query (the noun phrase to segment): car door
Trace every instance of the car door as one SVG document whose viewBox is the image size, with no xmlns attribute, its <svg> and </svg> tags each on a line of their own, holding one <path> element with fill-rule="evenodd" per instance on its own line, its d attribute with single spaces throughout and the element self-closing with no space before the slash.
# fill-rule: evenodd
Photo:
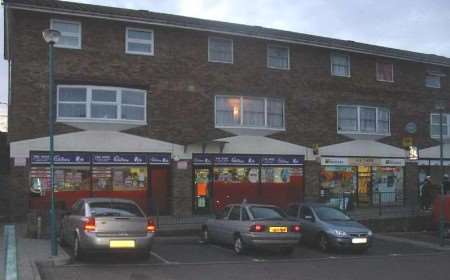
<svg viewBox="0 0 450 280">
<path fill-rule="evenodd" d="M 241 214 L 241 207 L 239 206 L 233 206 L 233 207 L 230 211 L 228 218 L 229 219 L 225 222 L 226 224 L 224 228 L 225 228 L 225 242 L 228 244 L 233 244 L 234 242 L 234 233 L 236 232 L 240 232 Z"/>
<path fill-rule="evenodd" d="M 225 206 L 224 214 L 222 218 L 218 219 L 215 220 L 215 229 L 217 240 L 217 241 L 225 243 L 226 241 L 227 230 L 227 226 L 229 215 L 231 211 L 232 207 L 231 206 L 227 206 L 226 208 Z"/>
<path fill-rule="evenodd" d="M 82 201 L 77 201 L 73 206 L 69 214 L 64 217 L 63 222 L 63 236 L 65 240 L 67 243 L 71 243 L 73 240 L 75 236 L 74 234 L 75 230 L 74 225 L 74 218 L 80 210 L 82 206 Z"/>
<path fill-rule="evenodd" d="M 216 215 L 217 216 L 213 219 L 208 219 L 207 227 L 211 238 L 217 241 L 222 241 L 221 230 L 222 225 L 223 227 L 223 220 L 228 216 L 230 209 L 227 205 L 221 213 Z"/>
<path fill-rule="evenodd" d="M 302 237 L 305 241 L 309 242 L 314 241 L 314 239 L 317 233 L 315 222 L 315 217 L 312 210 L 309 206 L 301 206 L 299 216 L 300 214 L 300 219 L 303 230 L 303 234 Z"/>
</svg>

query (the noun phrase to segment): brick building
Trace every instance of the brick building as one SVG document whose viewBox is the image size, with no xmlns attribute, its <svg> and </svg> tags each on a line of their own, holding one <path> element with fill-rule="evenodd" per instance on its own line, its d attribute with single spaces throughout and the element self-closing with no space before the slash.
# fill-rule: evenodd
<svg viewBox="0 0 450 280">
<path fill-rule="evenodd" d="M 243 199 L 285 205 L 291 202 L 306 199 L 323 199 L 334 203 L 339 196 L 351 197 L 356 207 L 370 207 L 382 201 L 386 205 L 415 200 L 418 182 L 427 174 L 436 174 L 433 167 L 439 154 L 436 139 L 439 130 L 434 107 L 439 100 L 449 102 L 450 58 L 285 31 L 164 14 L 50 0 L 5 0 L 5 57 L 10 63 L 11 87 L 8 128 L 11 147 L 11 196 L 17 216 L 23 215 L 30 208 L 46 207 L 48 200 L 48 78 L 47 46 L 41 35 L 45 28 L 59 29 L 62 36 L 55 49 L 56 173 L 57 199 L 69 204 L 81 196 L 116 196 L 134 199 L 151 213 L 185 215 L 209 213 L 229 202 L 237 202 Z M 409 161 L 405 145 L 419 147 L 419 161 Z M 450 136 L 446 125 L 445 136 Z"/>
</svg>

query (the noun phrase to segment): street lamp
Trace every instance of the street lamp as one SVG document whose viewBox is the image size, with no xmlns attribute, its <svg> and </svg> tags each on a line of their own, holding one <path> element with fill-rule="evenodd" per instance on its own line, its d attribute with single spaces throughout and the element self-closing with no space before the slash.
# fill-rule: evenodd
<svg viewBox="0 0 450 280">
<path fill-rule="evenodd" d="M 53 101 L 54 86 L 53 75 L 54 68 L 53 57 L 53 49 L 54 45 L 59 41 L 61 35 L 59 31 L 50 29 L 47 29 L 42 32 L 43 38 L 49 47 L 48 55 L 49 75 L 49 82 L 48 86 L 49 90 L 49 109 L 48 113 L 49 131 L 49 153 L 50 175 L 51 198 L 50 213 L 50 225 L 51 247 L 51 256 L 57 256 L 58 252 L 56 237 L 56 215 L 55 211 L 54 176 L 54 143 L 53 126 L 54 122 L 53 109 L 54 106 Z"/>
<path fill-rule="evenodd" d="M 441 178 L 440 193 L 439 226 L 439 233 L 440 245 L 444 247 L 444 192 L 443 179 L 444 175 L 443 156 L 443 112 L 445 108 L 444 101 L 440 101 L 435 105 L 435 109 L 438 110 L 439 114 L 440 136 L 440 160 Z"/>
</svg>

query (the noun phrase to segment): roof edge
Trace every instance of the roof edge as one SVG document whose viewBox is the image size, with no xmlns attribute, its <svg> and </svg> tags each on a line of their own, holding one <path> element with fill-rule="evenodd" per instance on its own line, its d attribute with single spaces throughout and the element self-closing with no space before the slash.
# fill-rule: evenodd
<svg viewBox="0 0 450 280">
<path fill-rule="evenodd" d="M 2 4 L 9 7 L 7 8 L 22 10 L 55 14 L 93 18 L 143 24 L 147 24 L 161 26 L 176 28 L 199 31 L 210 32 L 229 35 L 267 40 L 302 45 L 324 48 L 334 50 L 371 55 L 381 57 L 390 58 L 420 63 L 435 65 L 439 66 L 450 67 L 450 57 L 448 63 L 443 63 L 426 59 L 417 59 L 409 57 L 406 55 L 391 55 L 356 47 L 344 47 L 329 46 L 326 44 L 322 44 L 304 40 L 294 40 L 287 38 L 265 36 L 250 34 L 243 32 L 239 32 L 225 31 L 212 28 L 194 26 L 195 24 L 190 25 L 186 24 L 185 25 L 172 23 L 167 23 L 160 20 L 152 20 L 142 17 L 138 17 L 124 16 L 105 13 L 98 13 L 90 11 L 76 11 L 69 9 L 43 7 L 38 5 L 17 3 L 6 1 Z M 424 55 L 434 55 L 399 49 L 395 49 L 401 51 Z M 392 48 L 362 43 L 358 43 L 389 49 L 394 49 Z M 322 37 L 328 39 L 346 41 L 344 40 L 327 37 Z"/>
</svg>

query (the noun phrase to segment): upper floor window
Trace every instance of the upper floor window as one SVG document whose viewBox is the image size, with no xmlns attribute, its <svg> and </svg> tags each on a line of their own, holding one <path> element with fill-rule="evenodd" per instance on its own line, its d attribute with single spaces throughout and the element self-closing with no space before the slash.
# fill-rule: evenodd
<svg viewBox="0 0 450 280">
<path fill-rule="evenodd" d="M 431 137 L 434 138 L 439 138 L 440 136 L 440 118 L 439 114 L 435 113 L 433 113 L 432 112 L 430 121 L 431 121 L 430 129 Z M 442 123 L 442 131 L 443 137 L 449 137 L 449 131 L 448 127 L 450 115 L 448 114 L 443 114 Z"/>
<path fill-rule="evenodd" d="M 57 112 L 58 120 L 76 119 L 97 120 L 106 120 L 146 122 L 146 92 L 143 90 L 109 87 L 60 85 L 57 89 Z"/>
<path fill-rule="evenodd" d="M 337 105 L 338 133 L 365 134 L 375 134 L 390 135 L 390 111 L 384 108 L 362 106 L 350 105 Z"/>
<path fill-rule="evenodd" d="M 393 64 L 391 63 L 377 62 L 376 65 L 376 77 L 377 81 L 392 82 L 394 81 L 394 77 Z"/>
<path fill-rule="evenodd" d="M 431 88 L 441 88 L 441 77 L 444 77 L 445 75 L 438 67 L 434 67 L 430 66 L 427 70 L 426 73 L 425 82 L 425 86 Z"/>
<path fill-rule="evenodd" d="M 276 46 L 268 46 L 267 49 L 267 65 L 269 68 L 284 69 L 288 70 L 290 66 L 289 65 L 289 49 L 288 47 Z"/>
<path fill-rule="evenodd" d="M 133 54 L 150 55 L 154 55 L 154 35 L 152 30 L 133 28 L 126 28 L 126 53 Z"/>
<path fill-rule="evenodd" d="M 216 127 L 232 127 L 257 128 L 284 129 L 284 102 L 282 99 L 258 97 L 245 97 L 223 96 L 216 96 Z"/>
<path fill-rule="evenodd" d="M 55 19 L 50 20 L 50 28 L 58 31 L 62 34 L 59 40 L 55 45 L 55 47 L 81 49 L 81 23 L 79 22 L 63 20 Z"/>
<path fill-rule="evenodd" d="M 233 63 L 233 41 L 230 39 L 221 38 L 215 37 L 209 37 L 208 40 L 208 61 L 211 62 L 229 63 Z"/>
<path fill-rule="evenodd" d="M 331 53 L 331 74 L 334 76 L 350 77 L 350 57 L 349 55 L 333 53 L 332 55 Z"/>
</svg>

